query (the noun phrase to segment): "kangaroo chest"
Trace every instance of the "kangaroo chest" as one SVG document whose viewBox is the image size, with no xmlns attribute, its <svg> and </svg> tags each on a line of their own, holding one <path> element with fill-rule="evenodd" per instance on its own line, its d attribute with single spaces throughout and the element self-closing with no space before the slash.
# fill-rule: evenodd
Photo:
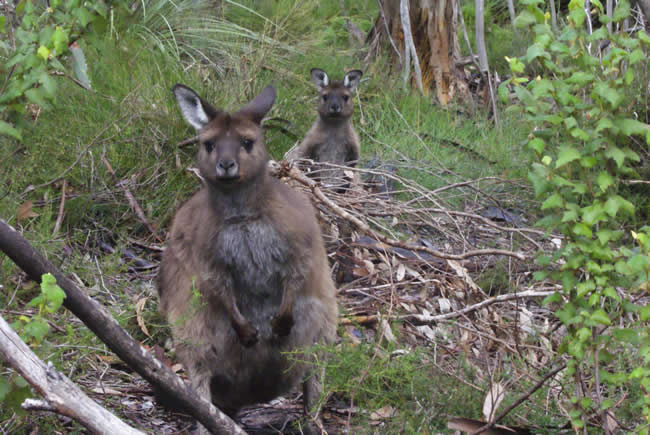
<svg viewBox="0 0 650 435">
<path fill-rule="evenodd" d="M 289 241 L 279 233 L 270 222 L 263 218 L 259 218 L 225 225 L 215 239 L 217 260 L 231 276 L 235 287 L 235 293 L 240 310 L 247 311 L 253 307 L 258 307 L 262 304 L 266 306 L 277 307 L 280 303 L 282 296 L 282 281 L 286 272 L 289 255 Z"/>
</svg>

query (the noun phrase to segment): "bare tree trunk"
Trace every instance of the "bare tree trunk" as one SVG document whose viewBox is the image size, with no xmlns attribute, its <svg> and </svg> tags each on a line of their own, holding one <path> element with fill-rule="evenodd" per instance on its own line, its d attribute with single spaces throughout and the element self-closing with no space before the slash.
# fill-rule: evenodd
<svg viewBox="0 0 650 435">
<path fill-rule="evenodd" d="M 127 435 L 144 435 L 141 431 L 135 429 L 125 423 L 110 412 L 97 404 L 69 379 L 57 371 L 52 364 L 45 365 L 20 338 L 4 319 L 0 315 L 0 353 L 7 362 L 31 384 L 47 401 L 37 401 L 39 406 L 35 407 L 36 401 L 26 402 L 25 408 L 32 409 L 47 410 L 71 417 L 94 433 L 109 435 L 117 433 Z"/>
<path fill-rule="evenodd" d="M 555 0 L 550 0 L 550 4 L 551 22 L 553 32 L 557 34 L 558 32 L 557 15 L 555 3 Z"/>
<path fill-rule="evenodd" d="M 516 35 L 517 32 L 517 28 L 516 30 L 515 24 L 516 14 L 513 0 L 507 0 L 507 4 L 511 21 L 511 25 L 513 26 L 513 30 Z"/>
<path fill-rule="evenodd" d="M 498 124 L 498 120 L 496 104 L 492 81 L 490 76 L 484 32 L 484 0 L 475 0 L 475 31 L 476 45 L 479 63 L 479 68 L 481 75 L 486 82 L 489 94 L 489 98 L 492 108 L 495 124 Z"/>
<path fill-rule="evenodd" d="M 488 64 L 487 53 L 486 49 L 484 31 L 484 0 L 475 0 L 475 29 L 476 47 L 478 56 L 480 72 L 485 75 L 489 69 Z"/>
<path fill-rule="evenodd" d="M 606 13 L 609 18 L 613 18 L 613 0 L 606 0 Z M 611 21 L 607 23 L 607 27 L 609 34 L 611 34 L 613 29 L 612 25 Z"/>
<path fill-rule="evenodd" d="M 423 89 L 425 93 L 434 92 L 439 102 L 444 106 L 459 96 L 463 101 L 470 101 L 471 98 L 462 64 L 458 36 L 458 25 L 457 16 L 459 7 L 458 0 L 408 0 L 408 6 L 413 45 L 421 68 Z M 400 12 L 400 0 L 384 0 L 378 17 L 373 28 L 366 39 L 369 45 L 369 57 L 376 55 L 386 49 L 397 59 L 406 59 L 405 45 L 401 42 L 409 38 L 404 33 Z M 399 56 L 395 55 L 389 44 L 392 40 L 399 51 Z M 417 86 L 417 76 L 411 77 Z"/>
</svg>

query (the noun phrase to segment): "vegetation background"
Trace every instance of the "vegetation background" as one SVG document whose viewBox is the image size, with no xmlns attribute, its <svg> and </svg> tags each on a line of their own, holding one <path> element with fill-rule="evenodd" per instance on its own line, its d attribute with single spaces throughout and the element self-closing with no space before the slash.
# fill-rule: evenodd
<svg viewBox="0 0 650 435">
<path fill-rule="evenodd" d="M 515 28 L 504 2 L 484 0 L 485 39 L 491 74 L 499 86 L 496 123 L 484 82 L 472 62 L 464 67 L 473 103 L 457 101 L 442 107 L 431 92 L 420 93 L 402 75 L 389 49 L 370 59 L 347 21 L 367 36 L 377 21 L 380 3 L 369 1 L 266 0 L 97 2 L 24 1 L 14 4 L 0 0 L 0 62 L 0 217 L 21 231 L 41 252 L 111 309 L 120 324 L 142 343 L 174 362 L 164 321 L 157 315 L 154 285 L 155 267 L 173 213 L 201 185 L 192 171 L 195 147 L 178 145 L 194 135 L 181 118 L 170 90 L 174 83 L 184 83 L 221 108 L 237 109 L 271 82 L 279 95 L 266 123 L 268 152 L 277 160 L 303 136 L 315 118 L 315 91 L 309 80 L 309 69 L 318 66 L 337 79 L 350 69 L 364 70 L 353 119 L 362 141 L 362 167 L 379 168 L 400 176 L 400 183 L 390 200 L 411 203 L 410 181 L 425 191 L 446 190 L 441 208 L 477 214 L 500 222 L 499 227 L 531 226 L 541 218 L 555 217 L 571 227 L 547 221 L 533 249 L 522 239 L 504 239 L 509 249 L 528 252 L 527 267 L 518 269 L 507 258 L 485 259 L 467 275 L 486 298 L 531 289 L 557 290 L 564 299 L 528 302 L 465 319 L 475 326 L 470 330 L 457 319 L 435 327 L 408 327 L 391 315 L 417 304 L 419 314 L 442 310 L 434 298 L 453 299 L 454 285 L 428 286 L 427 301 L 413 302 L 407 294 L 366 296 L 384 301 L 365 314 L 384 313 L 389 323 L 362 324 L 346 298 L 340 336 L 327 365 L 325 421 L 333 432 L 378 433 L 443 433 L 454 416 L 484 421 L 487 392 L 505 390 L 502 409 L 523 395 L 526 403 L 500 423 L 527 427 L 536 433 L 555 433 L 559 430 L 648 433 L 650 409 L 650 345 L 647 328 L 650 263 L 647 222 L 650 205 L 648 186 L 648 39 L 639 7 L 618 1 L 618 26 L 593 44 L 609 39 L 616 50 L 584 52 L 590 36 L 576 11 L 585 10 L 585 1 L 557 2 L 560 31 L 548 37 L 550 4 L 527 0 L 514 3 L 519 27 Z M 154 407 L 151 391 L 113 358 L 104 345 L 68 312 L 44 309 L 44 300 L 28 304 L 43 292 L 5 257 L 0 255 L 0 311 L 39 353 L 128 423 L 153 432 L 184 431 L 192 425 L 186 417 Z M 32 392 L 8 367 L 0 366 L 0 429 L 5 433 L 70 433 L 84 430 L 70 419 L 39 413 L 27 413 L 16 406 Z M 416 269 L 399 265 L 394 255 L 386 281 L 356 276 L 355 286 L 369 291 Z M 429 235 L 442 250 L 456 251 L 499 243 L 481 238 L 457 246 L 435 231 Z M 475 44 L 475 3 L 459 1 L 469 42 Z M 608 227 L 621 232 L 604 240 L 611 254 L 586 250 L 587 241 L 603 241 L 595 229 Z M 525 395 L 548 371 L 564 363 L 570 367 L 532 394 Z M 592 0 L 594 29 L 606 27 L 604 6 Z M 582 138 L 568 118 L 583 126 L 607 117 L 617 128 L 584 127 Z M 583 229 L 587 207 L 602 203 L 602 217 L 588 222 L 589 234 Z M 545 275 L 545 270 L 561 272 L 578 251 L 584 260 L 570 269 L 570 275 Z M 452 184 L 484 179 L 472 190 L 445 189 Z M 564 42 L 575 51 L 560 60 L 553 44 Z M 398 230 L 398 239 L 413 241 L 424 234 Z M 432 280 L 448 282 L 436 269 L 422 266 Z M 363 250 L 360 258 L 378 266 L 382 262 Z M 576 108 L 564 112 L 562 89 Z M 486 214 L 494 197 L 501 217 Z M 535 85 L 544 79 L 553 84 L 550 93 Z M 589 92 L 601 79 L 610 90 Z M 523 341 L 510 342 L 510 327 Z M 464 295 L 458 307 L 477 301 Z M 134 211 L 133 200 L 139 205 L 145 221 Z M 581 179 L 589 188 L 575 193 Z M 460 42 L 465 40 L 462 26 L 457 27 Z M 628 39 L 615 39 L 616 29 Z M 463 41 L 462 55 L 471 55 Z"/>
</svg>

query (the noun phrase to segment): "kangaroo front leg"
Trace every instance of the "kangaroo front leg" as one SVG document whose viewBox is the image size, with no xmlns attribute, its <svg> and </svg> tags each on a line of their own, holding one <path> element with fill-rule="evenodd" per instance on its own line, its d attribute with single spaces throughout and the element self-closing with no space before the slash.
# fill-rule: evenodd
<svg viewBox="0 0 650 435">
<path fill-rule="evenodd" d="M 303 382 L 303 403 L 305 415 L 307 418 L 307 426 L 304 432 L 310 435 L 316 435 L 327 434 L 321 419 L 320 412 L 320 404 L 322 388 L 322 379 L 324 376 L 324 368 L 313 367 L 308 372 Z"/>
<path fill-rule="evenodd" d="M 217 303 L 223 306 L 229 316 L 231 323 L 241 342 L 246 347 L 252 347 L 258 340 L 258 331 L 243 315 L 237 306 L 232 279 L 224 279 L 219 284 L 219 290 L 216 294 Z"/>
<path fill-rule="evenodd" d="M 304 278 L 300 275 L 296 273 L 291 273 L 287 278 L 283 280 L 283 286 L 284 290 L 280 306 L 277 312 L 271 321 L 272 330 L 274 334 L 283 337 L 289 335 L 294 324 L 293 311 L 294 302 L 296 293 L 304 287 L 305 283 Z"/>
</svg>

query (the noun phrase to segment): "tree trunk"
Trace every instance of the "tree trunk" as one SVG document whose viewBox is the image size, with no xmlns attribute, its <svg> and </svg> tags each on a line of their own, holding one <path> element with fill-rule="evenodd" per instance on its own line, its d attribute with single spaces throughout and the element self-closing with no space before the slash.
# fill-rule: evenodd
<svg viewBox="0 0 650 435">
<path fill-rule="evenodd" d="M 459 61 L 461 57 L 458 36 L 458 24 L 457 17 L 459 5 L 457 0 L 408 0 L 409 17 L 413 43 L 421 69 L 423 89 L 426 94 L 434 92 L 441 105 L 446 105 L 457 97 L 464 101 L 469 101 L 471 97 L 462 65 Z M 404 64 L 409 48 L 406 44 L 410 38 L 406 34 L 400 14 L 400 0 L 379 0 L 380 12 L 373 28 L 368 35 L 369 56 L 374 56 L 385 50 L 398 62 L 400 68 L 411 68 Z M 411 73 L 409 77 L 412 85 L 416 85 L 415 76 Z"/>
</svg>

